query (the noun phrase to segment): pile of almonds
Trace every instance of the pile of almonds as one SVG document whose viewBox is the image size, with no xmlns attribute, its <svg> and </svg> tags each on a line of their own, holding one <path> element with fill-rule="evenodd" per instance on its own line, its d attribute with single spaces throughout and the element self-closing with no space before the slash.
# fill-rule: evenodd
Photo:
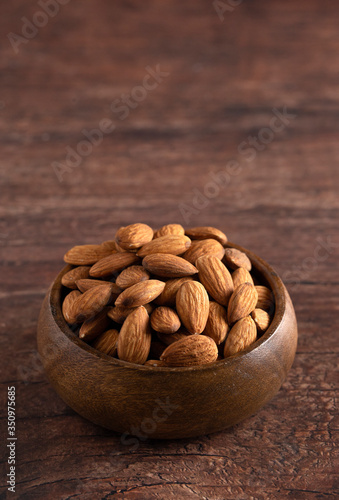
<svg viewBox="0 0 339 500">
<path fill-rule="evenodd" d="M 168 366 L 172 367 L 200 365 L 237 354 L 252 344 L 269 327 L 274 310 L 274 298 L 271 290 L 256 281 L 251 274 L 252 265 L 246 254 L 234 248 L 227 248 L 227 236 L 221 231 L 212 227 L 197 227 L 185 230 L 180 224 L 169 224 L 155 231 L 146 224 L 138 223 L 119 228 L 114 240 L 106 241 L 99 245 L 85 245 L 72 247 L 64 257 L 65 262 L 75 267 L 62 276 L 62 285 L 68 289 L 62 304 L 63 317 L 81 339 L 105 354 L 133 363 L 155 366 Z"/>
</svg>

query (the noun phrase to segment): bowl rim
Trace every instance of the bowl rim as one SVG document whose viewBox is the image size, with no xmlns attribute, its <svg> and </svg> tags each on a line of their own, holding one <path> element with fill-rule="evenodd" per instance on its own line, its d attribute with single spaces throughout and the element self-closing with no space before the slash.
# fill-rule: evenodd
<svg viewBox="0 0 339 500">
<path fill-rule="evenodd" d="M 239 353 L 223 359 L 207 364 L 182 367 L 159 367 L 148 365 L 142 365 L 121 360 L 102 353 L 75 335 L 63 317 L 61 307 L 61 292 L 64 287 L 61 283 L 61 279 L 64 274 L 75 266 L 66 265 L 58 274 L 52 284 L 48 293 L 48 300 L 49 306 L 53 319 L 61 332 L 77 347 L 113 366 L 138 371 L 143 370 L 157 372 L 188 372 L 197 371 L 214 370 L 218 367 L 238 363 L 254 351 L 258 352 L 267 344 L 277 331 L 286 310 L 286 289 L 281 279 L 272 266 L 252 252 L 238 245 L 229 241 L 223 246 L 226 248 L 234 248 L 243 252 L 248 256 L 251 261 L 253 268 L 264 277 L 274 295 L 275 301 L 275 312 L 269 327 L 265 333 L 255 342 Z"/>
</svg>

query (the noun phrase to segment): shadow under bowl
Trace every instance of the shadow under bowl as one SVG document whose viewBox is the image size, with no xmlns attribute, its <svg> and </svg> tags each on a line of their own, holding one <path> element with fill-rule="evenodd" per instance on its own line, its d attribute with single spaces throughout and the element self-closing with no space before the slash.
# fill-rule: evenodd
<svg viewBox="0 0 339 500">
<path fill-rule="evenodd" d="M 277 393 L 293 363 L 297 344 L 297 324 L 293 305 L 284 284 L 274 270 L 266 262 L 249 251 L 230 242 L 228 246 L 245 252 L 251 260 L 254 274 L 273 291 L 275 299 L 275 313 L 269 329 L 252 345 L 240 354 L 206 365 L 193 367 L 171 368 L 136 365 L 116 359 L 99 352 L 78 338 L 71 330 L 62 316 L 61 303 L 63 292 L 61 277 L 72 268 L 68 265 L 61 271 L 51 286 L 43 302 L 38 323 L 38 349 L 47 375 L 52 385 L 61 398 L 79 414 L 96 424 L 121 433 L 133 434 L 139 431 L 151 438 L 177 438 L 192 437 L 218 431 L 234 425 L 257 411 Z"/>
</svg>

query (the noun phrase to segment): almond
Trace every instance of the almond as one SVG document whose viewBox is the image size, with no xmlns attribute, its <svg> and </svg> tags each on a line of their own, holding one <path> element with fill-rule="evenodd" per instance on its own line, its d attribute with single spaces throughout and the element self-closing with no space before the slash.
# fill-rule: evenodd
<svg viewBox="0 0 339 500">
<path fill-rule="evenodd" d="M 176 294 L 178 290 L 183 283 L 187 281 L 191 281 L 193 280 L 192 276 L 185 276 L 187 277 L 170 279 L 166 283 L 163 292 L 155 299 L 155 303 L 160 306 L 164 305 L 174 307 L 176 303 Z"/>
<path fill-rule="evenodd" d="M 218 349 L 214 341 L 210 337 L 199 335 L 192 335 L 177 341 L 172 344 L 165 349 L 160 358 L 167 366 L 179 367 L 180 366 L 192 366 L 210 363 L 216 361 L 218 357 Z"/>
<path fill-rule="evenodd" d="M 64 299 L 62 305 L 62 312 L 65 319 L 69 324 L 75 324 L 77 321 L 77 311 L 78 313 L 77 305 L 77 301 L 81 295 L 81 293 L 77 290 L 72 290 Z"/>
<path fill-rule="evenodd" d="M 112 254 L 117 252 L 116 244 L 116 241 L 114 240 L 108 240 L 101 243 L 100 246 L 103 249 L 110 250 Z"/>
<path fill-rule="evenodd" d="M 139 258 L 135 254 L 131 253 L 123 252 L 119 252 L 108 256 L 100 260 L 93 265 L 90 270 L 90 276 L 98 278 L 101 277 L 108 276 L 119 271 L 120 271 L 126 267 L 139 262 Z"/>
<path fill-rule="evenodd" d="M 237 287 L 234 291 L 230 299 L 228 307 L 228 320 L 229 324 L 234 323 L 243 318 L 249 315 L 255 308 L 257 303 L 258 295 L 255 287 L 250 283 L 244 283 Z"/>
<path fill-rule="evenodd" d="M 98 337 L 95 340 L 92 344 L 92 347 L 107 355 L 111 356 L 115 356 L 117 352 L 117 344 L 119 336 L 119 331 L 115 329 L 111 329 L 104 332 Z"/>
<path fill-rule="evenodd" d="M 79 338 L 85 341 L 90 341 L 94 339 L 108 328 L 110 323 L 107 312 L 105 307 L 100 313 L 93 318 L 84 321 L 80 328 L 79 333 Z"/>
<path fill-rule="evenodd" d="M 227 306 L 230 298 L 234 290 L 234 287 L 232 277 L 225 265 L 215 255 L 205 255 L 198 258 L 196 262 L 196 266 L 199 272 L 199 277 L 201 282 L 204 286 L 209 294 L 221 305 Z"/>
<path fill-rule="evenodd" d="M 141 306 L 150 302 L 160 295 L 164 288 L 166 284 L 162 281 L 156 280 L 148 280 L 136 284 L 124 290 L 118 297 L 115 302 L 116 306 L 132 307 Z"/>
<path fill-rule="evenodd" d="M 182 254 L 189 248 L 191 244 L 191 240 L 187 236 L 183 235 L 166 235 L 157 238 L 146 244 L 142 246 L 140 250 L 138 250 L 137 255 L 142 258 L 147 255 L 159 253 L 178 255 Z"/>
<path fill-rule="evenodd" d="M 171 334 L 175 332 L 180 328 L 181 324 L 180 320 L 176 312 L 172 309 L 164 306 L 160 306 L 155 309 L 152 313 L 150 318 L 152 327 L 155 331 L 167 334 Z"/>
<path fill-rule="evenodd" d="M 195 265 L 197 259 L 204 255 L 214 255 L 221 260 L 223 258 L 225 250 L 221 244 L 217 240 L 213 239 L 206 239 L 204 240 L 197 240 L 193 241 L 189 249 L 184 253 L 182 257 L 194 265 Z"/>
<path fill-rule="evenodd" d="M 230 268 L 234 270 L 235 270 L 240 267 L 244 268 L 248 271 L 251 271 L 252 266 L 250 260 L 245 253 L 234 248 L 226 248 L 225 250 L 225 254 L 223 260 L 224 263 Z"/>
<path fill-rule="evenodd" d="M 209 299 L 206 290 L 202 284 L 196 281 L 188 281 L 183 283 L 179 289 L 176 296 L 176 308 L 179 316 L 183 324 L 190 333 L 202 333 L 206 325 L 209 313 Z"/>
<path fill-rule="evenodd" d="M 116 283 L 121 289 L 125 289 L 136 284 L 137 283 L 148 280 L 150 277 L 150 275 L 146 269 L 142 266 L 138 265 L 134 265 L 129 267 L 122 271 L 116 279 Z"/>
<path fill-rule="evenodd" d="M 144 364 L 148 358 L 151 342 L 151 337 L 148 313 L 144 307 L 140 306 L 127 317 L 121 329 L 118 341 L 117 350 L 119 359 L 133 363 Z"/>
<path fill-rule="evenodd" d="M 89 245 L 85 245 L 75 246 L 68 251 L 64 256 L 64 262 L 74 265 L 90 265 L 94 264 L 101 259 L 112 253 L 109 249 L 102 247 L 99 245 L 87 244 Z"/>
<path fill-rule="evenodd" d="M 186 230 L 185 233 L 189 238 L 194 240 L 215 239 L 224 246 L 227 242 L 227 236 L 223 232 L 216 228 L 208 226 L 197 227 L 191 228 Z"/>
<path fill-rule="evenodd" d="M 169 235 L 184 235 L 185 231 L 183 227 L 179 224 L 168 224 L 163 226 L 156 231 L 155 232 L 153 238 L 158 238 L 162 236 Z"/>
<path fill-rule="evenodd" d="M 106 285 L 102 285 L 91 288 L 79 297 L 75 305 L 77 308 L 77 321 L 85 321 L 95 316 L 108 304 L 111 299 L 112 295 L 112 284 L 108 284 Z"/>
<path fill-rule="evenodd" d="M 76 284 L 79 290 L 83 293 L 92 288 L 98 286 L 106 285 L 110 285 L 112 289 L 112 296 L 116 295 L 116 297 L 121 293 L 122 289 L 120 288 L 114 283 L 108 281 L 91 279 L 80 279 L 76 281 Z"/>
<path fill-rule="evenodd" d="M 232 328 L 227 336 L 224 348 L 224 356 L 226 357 L 231 356 L 238 353 L 242 351 L 252 344 L 256 339 L 257 335 L 256 326 L 250 315 L 239 320 Z"/>
<path fill-rule="evenodd" d="M 180 328 L 178 331 L 172 334 L 168 334 L 159 332 L 157 332 L 157 336 L 160 341 L 167 346 L 172 344 L 173 343 L 186 337 L 191 335 L 193 335 L 184 328 Z"/>
<path fill-rule="evenodd" d="M 150 272 L 161 277 L 176 278 L 193 275 L 198 272 L 195 266 L 191 264 L 186 260 L 180 257 L 169 254 L 152 254 L 145 257 L 142 262 L 142 265 Z"/>
<path fill-rule="evenodd" d="M 249 271 L 243 267 L 239 267 L 233 272 L 232 277 L 234 285 L 234 288 L 237 288 L 239 285 L 247 282 L 252 284 L 253 285 L 255 284 L 254 283 L 251 275 Z"/>
<path fill-rule="evenodd" d="M 203 332 L 203 334 L 208 336 L 214 340 L 217 345 L 220 345 L 225 339 L 227 335 L 229 328 L 227 322 L 227 314 L 225 308 L 221 305 L 216 302 L 211 301 L 209 305 L 209 314 L 205 329 Z"/>
<path fill-rule="evenodd" d="M 136 309 L 136 307 L 131 307 L 115 306 L 108 309 L 107 316 L 115 322 L 119 324 L 123 324 L 128 315 Z M 144 306 L 149 315 L 153 312 L 153 308 L 151 304 L 145 304 Z"/>
<path fill-rule="evenodd" d="M 83 279 L 88 278 L 89 274 L 90 267 L 88 266 L 78 266 L 68 272 L 62 276 L 61 282 L 63 286 L 73 289 L 77 289 L 77 286 L 76 281 L 80 279 Z"/>
<path fill-rule="evenodd" d="M 268 287 L 259 285 L 260 286 L 255 286 L 255 288 L 258 294 L 258 301 L 255 308 L 259 308 L 269 312 L 272 312 L 274 308 L 274 297 L 272 292 Z"/>
<path fill-rule="evenodd" d="M 259 332 L 261 333 L 265 332 L 268 328 L 271 320 L 269 314 L 264 310 L 259 308 L 255 308 L 251 315 L 254 321 Z"/>
<path fill-rule="evenodd" d="M 153 239 L 153 229 L 149 226 L 145 224 L 139 223 L 135 223 L 121 228 L 117 231 L 115 239 L 120 247 L 126 250 L 131 250 L 139 248 L 147 243 Z"/>
</svg>

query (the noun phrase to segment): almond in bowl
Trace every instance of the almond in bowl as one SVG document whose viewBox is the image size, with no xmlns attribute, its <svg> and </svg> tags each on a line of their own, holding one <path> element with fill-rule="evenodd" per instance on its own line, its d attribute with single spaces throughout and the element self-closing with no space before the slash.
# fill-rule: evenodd
<svg viewBox="0 0 339 500">
<path fill-rule="evenodd" d="M 292 363 L 296 349 L 297 329 L 293 307 L 284 285 L 270 266 L 257 256 L 228 241 L 225 233 L 213 227 L 196 227 L 185 230 L 180 224 L 169 224 L 155 231 L 146 224 L 137 223 L 118 229 L 115 239 L 96 244 L 77 246 L 69 250 L 64 258 L 68 265 L 59 275 L 47 295 L 41 312 L 38 333 L 39 349 L 50 379 L 63 399 L 77 411 L 94 422 L 117 431 L 126 432 L 124 421 L 139 423 L 150 416 L 152 401 L 169 398 L 177 409 L 156 425 L 151 437 L 182 437 L 220 430 L 241 420 L 258 409 L 277 392 Z M 192 418 L 190 411 L 197 417 L 191 429 L 183 422 Z M 85 366 L 86 377 L 78 366 Z M 127 411 L 124 415 L 120 402 Z"/>
</svg>

